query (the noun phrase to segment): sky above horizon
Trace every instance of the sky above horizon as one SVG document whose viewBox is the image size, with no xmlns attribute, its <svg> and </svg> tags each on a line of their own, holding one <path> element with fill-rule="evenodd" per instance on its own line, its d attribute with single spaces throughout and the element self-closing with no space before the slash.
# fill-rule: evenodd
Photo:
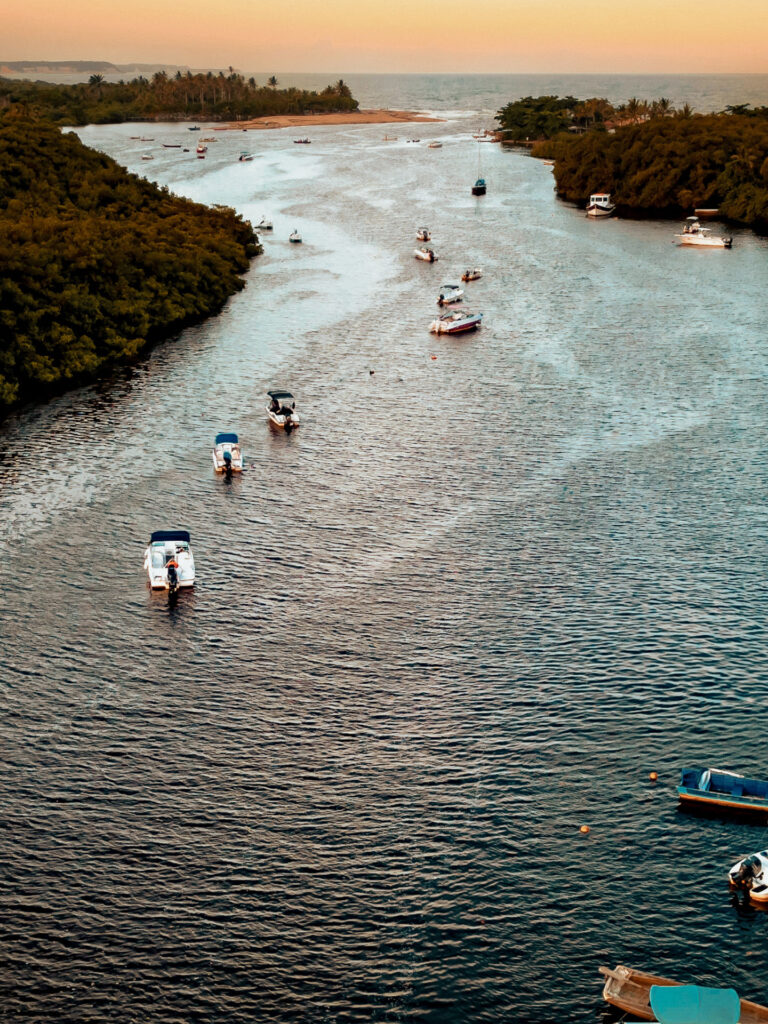
<svg viewBox="0 0 768 1024">
<path fill-rule="evenodd" d="M 327 72 L 648 73 L 768 73 L 768 0 L 675 0 L 518 0 L 389 0 L 385 3 L 368 0 L 295 0 L 283 5 L 251 0 L 134 0 L 120 5 L 98 0 L 71 0 L 67 5 L 51 5 L 49 0 L 5 0 L 0 60 L 106 60 L 121 64 L 135 62 L 214 67 L 234 66 L 242 70 Z"/>
</svg>

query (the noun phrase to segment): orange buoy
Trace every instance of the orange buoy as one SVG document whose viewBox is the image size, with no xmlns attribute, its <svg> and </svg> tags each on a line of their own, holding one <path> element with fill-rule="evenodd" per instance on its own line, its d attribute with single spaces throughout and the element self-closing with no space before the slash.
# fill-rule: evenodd
<svg viewBox="0 0 768 1024">
<path fill-rule="evenodd" d="M 658 773 L 654 771 L 651 771 L 649 775 L 649 779 L 654 782 L 657 781 L 658 777 Z"/>
<path fill-rule="evenodd" d="M 590 830 L 589 826 L 583 824 L 580 828 L 580 832 L 583 834 L 587 834 L 591 831 Z"/>
<path fill-rule="evenodd" d="M 438 357 L 434 354 L 432 354 L 430 358 L 433 360 L 436 360 L 437 358 Z"/>
</svg>

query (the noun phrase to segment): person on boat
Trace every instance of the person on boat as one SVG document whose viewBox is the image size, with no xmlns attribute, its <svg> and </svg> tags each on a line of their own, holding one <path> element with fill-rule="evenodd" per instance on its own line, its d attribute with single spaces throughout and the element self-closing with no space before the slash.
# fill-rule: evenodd
<svg viewBox="0 0 768 1024">
<path fill-rule="evenodd" d="M 270 410 L 274 413 L 278 413 L 280 406 L 279 402 L 274 398 L 270 402 Z"/>
</svg>

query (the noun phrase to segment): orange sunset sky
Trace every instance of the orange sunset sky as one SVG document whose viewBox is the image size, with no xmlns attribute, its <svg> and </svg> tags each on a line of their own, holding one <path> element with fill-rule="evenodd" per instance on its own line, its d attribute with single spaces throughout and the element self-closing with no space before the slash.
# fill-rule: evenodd
<svg viewBox="0 0 768 1024">
<path fill-rule="evenodd" d="M 41 59 L 102 59 L 120 63 L 139 61 L 209 67 L 234 66 L 244 71 L 449 72 L 768 72 L 768 0 L 476 0 L 277 0 L 98 0 L 70 0 L 65 4 L 53 4 L 48 0 L 5 0 L 0 60 Z"/>
</svg>

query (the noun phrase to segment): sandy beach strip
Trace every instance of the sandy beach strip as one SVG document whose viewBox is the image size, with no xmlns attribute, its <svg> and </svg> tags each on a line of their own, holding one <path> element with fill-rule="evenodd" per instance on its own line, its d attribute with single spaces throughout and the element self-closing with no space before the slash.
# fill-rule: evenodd
<svg viewBox="0 0 768 1024">
<path fill-rule="evenodd" d="M 388 110 L 362 110 L 347 112 L 298 115 L 275 115 L 228 123 L 213 129 L 219 131 L 253 129 L 259 130 L 326 125 L 381 124 L 425 122 L 440 122 L 441 119 L 410 111 Z"/>
</svg>

